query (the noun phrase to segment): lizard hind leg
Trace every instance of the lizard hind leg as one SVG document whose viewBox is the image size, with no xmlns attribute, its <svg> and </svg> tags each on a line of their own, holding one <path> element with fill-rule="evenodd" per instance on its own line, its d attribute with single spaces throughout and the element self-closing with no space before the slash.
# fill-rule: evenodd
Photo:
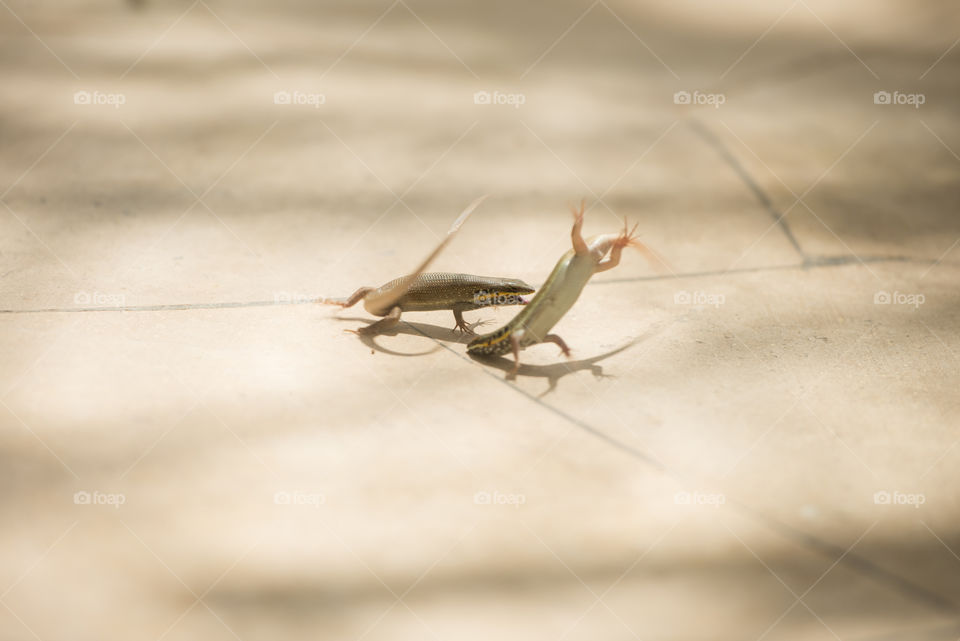
<svg viewBox="0 0 960 641">
<path fill-rule="evenodd" d="M 350 307 L 366 297 L 368 293 L 372 292 L 376 288 L 370 287 L 360 287 L 350 296 L 346 298 L 332 298 L 334 299 L 322 298 L 318 299 L 314 302 L 324 304 L 338 305 L 344 308 Z"/>
<path fill-rule="evenodd" d="M 511 349 L 515 360 L 514 365 L 508 373 L 506 378 L 511 379 L 516 377 L 519 371 L 520 367 L 519 355 L 520 349 L 520 340 L 515 331 L 510 336 Z"/>
<path fill-rule="evenodd" d="M 554 343 L 559 346 L 561 350 L 565 357 L 569 358 L 571 355 L 571 351 L 563 339 L 559 336 L 555 334 L 548 334 L 543 338 L 543 342 L 550 342 Z"/>
</svg>

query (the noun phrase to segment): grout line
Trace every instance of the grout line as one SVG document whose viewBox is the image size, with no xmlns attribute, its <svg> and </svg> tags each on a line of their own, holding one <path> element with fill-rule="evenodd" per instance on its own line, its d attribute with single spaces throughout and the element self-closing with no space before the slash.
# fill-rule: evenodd
<svg viewBox="0 0 960 641">
<path fill-rule="evenodd" d="M 760 273 L 776 271 L 844 266 L 864 263 L 905 262 L 922 264 L 935 263 L 935 261 L 904 256 L 877 256 L 860 259 L 850 255 L 808 257 L 801 263 L 760 267 L 751 267 L 726 270 L 701 271 L 666 275 L 656 275 L 591 281 L 587 286 L 633 282 L 655 281 L 717 276 L 738 273 Z M 273 300 L 170 304 L 145 305 L 139 306 L 87 307 L 20 309 L 0 309 L 0 314 L 69 313 L 112 312 L 140 312 L 194 310 L 225 309 L 280 306 L 314 304 L 314 299 L 282 301 Z"/>
<path fill-rule="evenodd" d="M 739 161 L 717 136 L 698 120 L 691 118 L 690 123 L 692 129 L 708 144 L 713 147 L 742 180 L 753 193 L 757 199 L 783 233 L 798 254 L 803 258 L 807 257 L 786 221 L 784 215 L 778 211 L 767 194 L 753 178 Z"/>
<path fill-rule="evenodd" d="M 589 283 L 598 285 L 634 282 L 673 280 L 687 278 L 720 276 L 739 273 L 761 273 L 773 271 L 796 270 L 805 270 L 815 268 L 835 267 L 860 264 L 861 260 L 851 255 L 807 257 L 800 263 L 760 267 L 751 267 L 693 272 L 665 275 L 661 274 L 648 276 L 629 277 L 599 280 Z M 874 263 L 903 262 L 925 264 L 932 263 L 933 261 L 902 256 L 876 256 L 863 258 L 862 263 Z"/>
<path fill-rule="evenodd" d="M 640 450 L 606 434 L 601 430 L 569 414 L 563 410 L 546 403 L 541 399 L 502 378 L 495 372 L 480 365 L 482 372 L 512 389 L 541 407 L 590 433 L 625 453 L 644 462 L 657 470 L 669 475 L 674 475 L 663 464 Z M 406 321 L 400 321 L 415 332 L 431 340 L 463 361 L 471 365 L 477 364 L 472 358 L 455 350 L 448 345 L 430 336 Z"/>
<path fill-rule="evenodd" d="M 551 413 L 653 469 L 682 482 L 686 479 L 644 452 L 607 434 L 602 430 L 551 405 L 502 378 L 496 373 L 478 364 L 485 375 L 497 380 Z M 947 599 L 857 554 L 850 552 L 844 557 L 855 571 L 888 584 L 902 593 L 940 609 L 955 610 L 957 606 Z M 732 497 L 729 503 L 745 516 L 788 539 L 831 559 L 844 552 L 842 547 L 798 529 L 767 515 Z M 33 310 L 0 310 L 1 313 L 82 312 L 109 311 L 159 311 L 193 309 L 217 309 L 309 304 L 312 300 L 294 301 L 262 301 L 100 308 L 80 308 Z M 785 269 L 801 269 L 856 264 L 854 256 L 810 258 L 800 264 L 762 268 L 743 268 L 735 272 L 758 272 Z M 471 366 L 475 366 L 474 360 L 447 345 L 429 336 L 405 321 L 400 321 L 411 330 L 429 339 Z M 621 279 L 597 282 L 620 282 L 717 275 L 731 272 L 719 271 L 664 276 Z M 921 261 L 907 257 L 876 257 L 865 259 L 872 262 Z"/>
<path fill-rule="evenodd" d="M 865 636 L 849 637 L 850 641 L 897 641 L 908 638 L 918 641 L 942 641 L 946 638 L 955 639 L 960 632 L 960 619 L 951 623 L 920 627 L 912 626 L 908 629 L 900 629 L 894 632 L 879 632 Z"/>
<path fill-rule="evenodd" d="M 285 301 L 264 300 L 258 301 L 210 303 L 182 304 L 167 304 L 131 306 L 58 308 L 28 309 L 22 310 L 0 309 L 0 314 L 54 313 L 105 312 L 140 312 L 215 309 L 223 309 L 307 304 L 313 303 L 313 300 L 293 301 Z"/>
<path fill-rule="evenodd" d="M 794 527 L 773 517 L 768 516 L 733 498 L 728 502 L 740 508 L 744 514 L 785 537 L 814 550 L 823 556 L 832 559 L 840 555 L 856 572 L 874 579 L 878 579 L 895 588 L 904 595 L 914 598 L 938 609 L 954 612 L 959 608 L 953 601 L 926 587 L 885 568 L 871 560 L 841 546 Z"/>
<path fill-rule="evenodd" d="M 846 560 L 853 571 L 886 584 L 905 595 L 941 610 L 956 611 L 958 606 L 947 598 L 839 545 L 832 543 L 765 514 L 738 499 L 729 497 L 728 503 L 744 516 L 789 540 L 832 561 Z M 571 415 L 564 411 L 547 403 L 503 378 L 494 372 L 478 363 L 468 356 L 431 337 L 405 321 L 401 321 L 407 327 L 435 343 L 471 366 L 478 366 L 484 374 L 496 380 L 545 409 L 603 441 L 618 450 L 673 479 L 682 483 L 689 480 L 640 450 Z"/>
</svg>

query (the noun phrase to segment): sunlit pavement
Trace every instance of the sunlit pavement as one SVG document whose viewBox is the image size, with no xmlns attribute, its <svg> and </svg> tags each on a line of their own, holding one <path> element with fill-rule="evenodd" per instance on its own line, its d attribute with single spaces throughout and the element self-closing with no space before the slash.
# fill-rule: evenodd
<svg viewBox="0 0 960 641">
<path fill-rule="evenodd" d="M 430 1 L 258 5 L 3 2 L 0 176 L 0 507 L 0 640 L 258 639 L 957 639 L 960 569 L 958 408 L 960 232 L 957 9 L 948 2 L 881 7 L 869 2 L 661 3 L 641 9 L 622 2 L 480 3 L 471 8 Z M 373 320 L 360 306 L 341 311 L 309 301 L 388 281 L 417 265 L 468 201 L 491 194 L 434 266 L 438 270 L 517 277 L 539 286 L 569 245 L 570 205 L 586 199 L 588 234 L 615 231 L 627 217 L 667 264 L 650 264 L 636 251 L 593 280 L 556 330 L 574 350 L 568 361 L 550 344 L 527 349 L 516 381 L 505 378 L 511 362 L 470 360 L 449 312 L 407 313 L 395 332 L 367 341 L 347 332 Z M 467 312 L 479 332 L 503 325 L 516 307 Z"/>
</svg>

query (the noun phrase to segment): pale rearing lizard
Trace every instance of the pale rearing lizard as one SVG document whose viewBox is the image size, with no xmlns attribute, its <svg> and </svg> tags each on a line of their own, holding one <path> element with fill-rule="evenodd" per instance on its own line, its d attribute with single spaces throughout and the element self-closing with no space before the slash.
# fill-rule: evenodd
<svg viewBox="0 0 960 641">
<path fill-rule="evenodd" d="M 642 250 L 650 257 L 657 258 L 655 254 L 635 238 L 636 226 L 629 231 L 625 221 L 623 231 L 617 234 L 602 234 L 583 240 L 582 231 L 584 212 L 582 202 L 579 211 L 574 212 L 575 220 L 571 234 L 573 248 L 563 255 L 548 278 L 531 301 L 511 320 L 503 327 L 490 333 L 476 337 L 467 346 L 468 353 L 476 355 L 500 355 L 512 351 L 515 359 L 515 366 L 509 375 L 514 376 L 520 367 L 519 351 L 529 346 L 543 342 L 552 342 L 558 345 L 566 357 L 570 355 L 569 347 L 558 335 L 549 333 L 552 328 L 574 304 L 592 275 L 611 269 L 619 264 L 623 247 L 632 246 Z M 604 259 L 609 251 L 609 258 Z"/>
</svg>

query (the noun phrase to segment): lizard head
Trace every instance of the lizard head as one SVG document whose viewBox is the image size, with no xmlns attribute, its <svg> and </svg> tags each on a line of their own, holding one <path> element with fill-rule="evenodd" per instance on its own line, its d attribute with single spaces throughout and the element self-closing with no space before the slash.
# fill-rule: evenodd
<svg viewBox="0 0 960 641">
<path fill-rule="evenodd" d="M 528 294 L 533 293 L 536 289 L 519 279 L 501 279 L 498 284 L 498 288 L 507 293 L 518 294 Z"/>
</svg>

